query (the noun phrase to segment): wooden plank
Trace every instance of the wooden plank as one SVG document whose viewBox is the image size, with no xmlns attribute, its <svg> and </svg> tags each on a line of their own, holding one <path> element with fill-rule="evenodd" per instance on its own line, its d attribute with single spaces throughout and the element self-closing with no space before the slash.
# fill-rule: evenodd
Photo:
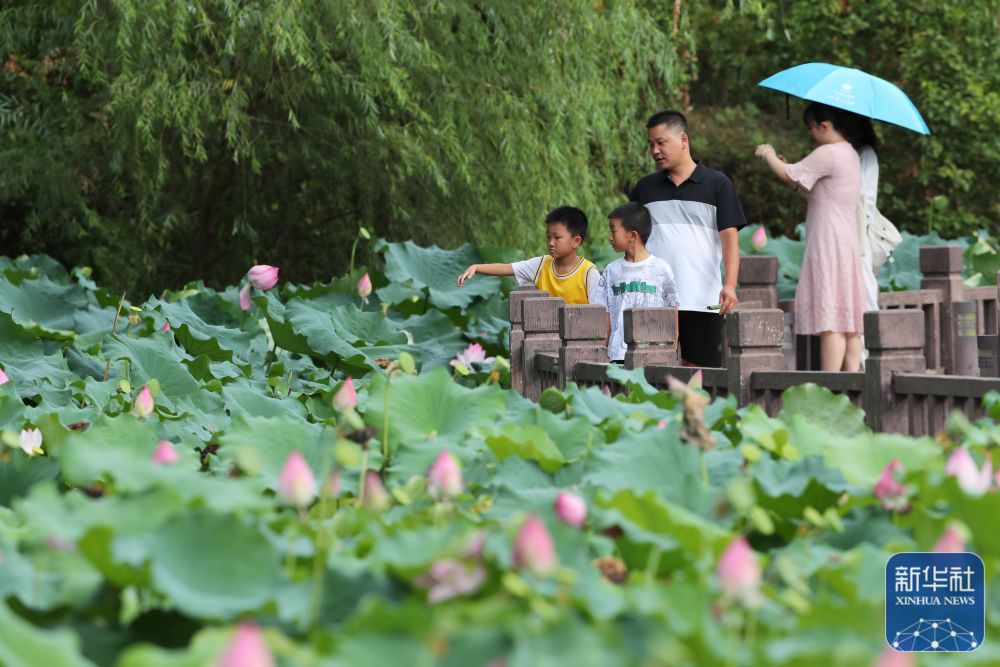
<svg viewBox="0 0 1000 667">
<path fill-rule="evenodd" d="M 862 392 L 864 388 L 864 372 L 849 373 L 843 372 L 801 371 L 756 371 L 751 376 L 751 390 L 767 390 L 782 391 L 800 384 L 812 383 L 822 386 L 836 393 L 855 392 Z"/>
<path fill-rule="evenodd" d="M 987 378 L 939 375 L 933 374 L 910 374 L 896 373 L 893 378 L 893 392 L 902 395 L 911 394 L 946 397 L 969 397 L 980 398 L 987 392 L 991 390 L 1000 391 L 1000 378 Z"/>
<path fill-rule="evenodd" d="M 609 364 L 596 362 L 577 362 L 575 369 L 575 375 L 578 382 L 601 385 L 611 382 L 607 375 Z"/>
<path fill-rule="evenodd" d="M 559 356 L 555 353 L 535 353 L 535 367 L 538 372 L 545 373 L 558 374 L 559 366 Z"/>
</svg>

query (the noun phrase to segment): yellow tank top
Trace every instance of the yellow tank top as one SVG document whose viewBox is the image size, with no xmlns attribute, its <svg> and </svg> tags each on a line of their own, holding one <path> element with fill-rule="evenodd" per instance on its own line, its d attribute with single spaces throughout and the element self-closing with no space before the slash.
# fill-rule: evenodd
<svg viewBox="0 0 1000 667">
<path fill-rule="evenodd" d="M 562 298 L 568 304 L 589 304 L 588 287 L 588 282 L 591 278 L 590 269 L 595 266 L 591 261 L 579 257 L 579 262 L 575 269 L 564 275 L 555 274 L 551 255 L 545 255 L 542 259 L 533 281 L 539 289 L 547 291 L 550 296 Z"/>
</svg>

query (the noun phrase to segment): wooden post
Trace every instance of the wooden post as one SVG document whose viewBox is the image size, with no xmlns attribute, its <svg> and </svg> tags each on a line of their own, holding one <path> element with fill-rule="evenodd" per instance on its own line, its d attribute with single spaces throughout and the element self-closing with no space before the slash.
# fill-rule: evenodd
<svg viewBox="0 0 1000 667">
<path fill-rule="evenodd" d="M 734 310 L 727 315 L 726 328 L 726 337 L 730 350 L 727 368 L 729 394 L 736 397 L 738 404 L 742 407 L 750 402 L 750 378 L 753 371 L 784 371 L 784 357 L 782 350 L 784 327 L 783 311 L 776 309 L 761 309 L 759 310 Z"/>
<path fill-rule="evenodd" d="M 625 368 L 632 369 L 653 365 L 680 365 L 676 342 L 678 314 L 676 308 L 655 307 L 653 308 L 627 309 L 623 312 L 624 339 L 627 347 L 624 359 Z"/>
<path fill-rule="evenodd" d="M 957 350 L 957 329 L 953 304 L 963 298 L 964 283 L 961 276 L 964 262 L 962 246 L 954 245 L 946 246 L 924 246 L 920 248 L 920 266 L 923 276 L 921 283 L 921 289 L 935 289 L 941 292 L 943 299 L 940 315 L 941 339 L 941 363 L 944 374 L 955 374 L 957 366 L 956 360 Z"/>
<path fill-rule="evenodd" d="M 559 353 L 559 386 L 564 389 L 568 383 L 576 381 L 575 366 L 579 361 L 608 362 L 608 350 L 605 344 L 608 333 L 608 311 L 604 306 L 597 304 L 589 305 L 565 305 L 559 309 L 559 335 L 562 342 Z"/>
<path fill-rule="evenodd" d="M 955 367 L 954 374 L 961 376 L 979 376 L 977 328 L 977 304 L 973 301 L 957 301 L 952 304 L 955 319 L 956 339 L 954 363 Z"/>
<path fill-rule="evenodd" d="M 559 308 L 564 305 L 564 300 L 556 297 L 530 297 L 521 301 L 524 336 L 522 357 L 524 390 L 521 394 L 526 398 L 537 401 L 541 392 L 541 382 L 535 370 L 535 353 L 546 352 L 558 353 L 561 346 L 559 335 Z"/>
<path fill-rule="evenodd" d="M 893 374 L 897 372 L 920 373 L 926 371 L 926 360 L 924 354 L 924 316 L 920 310 L 883 310 L 865 312 L 864 317 L 864 333 L 869 356 L 866 362 L 863 401 L 866 423 L 873 431 L 882 432 L 909 433 L 909 423 L 905 402 L 897 401 L 893 386 Z"/>
<path fill-rule="evenodd" d="M 524 299 L 529 298 L 547 297 L 548 293 L 532 286 L 514 288 L 509 295 L 509 318 L 511 326 L 509 337 L 511 384 L 511 388 L 518 393 L 523 395 L 524 387 L 523 347 L 524 335 L 522 313 L 522 303 Z"/>
<path fill-rule="evenodd" d="M 778 295 L 776 287 L 778 272 L 778 262 L 776 256 L 750 255 L 740 257 L 738 280 L 737 295 L 739 302 L 758 302 L 761 308 L 769 309 L 778 308 Z"/>
</svg>

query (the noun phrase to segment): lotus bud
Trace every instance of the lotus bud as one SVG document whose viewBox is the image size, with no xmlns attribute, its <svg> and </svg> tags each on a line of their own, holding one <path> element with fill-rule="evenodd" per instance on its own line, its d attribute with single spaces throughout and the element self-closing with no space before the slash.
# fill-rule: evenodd
<svg viewBox="0 0 1000 667">
<path fill-rule="evenodd" d="M 371 279 L 368 273 L 365 273 L 359 281 L 357 286 L 358 292 L 364 303 L 367 304 L 368 298 L 372 292 L 372 284 Z"/>
<path fill-rule="evenodd" d="M 269 290 L 278 282 L 279 268 L 268 265 L 255 265 L 248 271 L 247 276 L 250 285 L 258 289 L 265 290 Z"/>
<path fill-rule="evenodd" d="M 544 576 L 553 572 L 559 564 L 552 538 L 544 523 L 535 515 L 530 515 L 523 523 L 516 537 L 514 546 L 513 559 L 515 566 L 525 569 L 539 576 Z"/>
<path fill-rule="evenodd" d="M 239 305 L 241 310 L 245 312 L 250 310 L 251 304 L 251 298 L 250 285 L 248 284 L 242 287 L 239 293 Z"/>
<path fill-rule="evenodd" d="M 341 474 L 339 470 L 334 470 L 332 474 L 329 477 L 327 483 L 327 489 L 329 497 L 335 497 L 339 496 L 341 489 Z"/>
<path fill-rule="evenodd" d="M 25 429 L 20 432 L 19 443 L 20 447 L 29 457 L 42 452 L 41 446 L 42 444 L 42 435 L 40 429 L 35 428 Z"/>
<path fill-rule="evenodd" d="M 587 516 L 587 506 L 585 501 L 575 494 L 565 491 L 561 491 L 556 498 L 555 505 L 556 514 L 560 520 L 569 525 L 578 528 L 584 524 Z"/>
<path fill-rule="evenodd" d="M 315 498 L 317 493 L 317 485 L 315 477 L 311 469 L 300 452 L 294 450 L 288 457 L 279 475 L 277 492 L 280 498 L 285 504 L 300 510 L 307 508 Z"/>
<path fill-rule="evenodd" d="M 761 568 L 752 549 L 744 536 L 740 536 L 735 539 L 727 546 L 720 559 L 717 570 L 723 592 L 726 596 L 748 602 L 754 598 L 761 581 Z"/>
<path fill-rule="evenodd" d="M 2 385 L 8 382 L 9 378 L 6 374 L 2 368 L 0 368 L 0 385 Z"/>
<path fill-rule="evenodd" d="M 390 500 L 389 495 L 379 475 L 373 469 L 366 472 L 362 503 L 365 507 L 376 512 L 381 512 L 388 508 L 390 504 Z"/>
<path fill-rule="evenodd" d="M 973 496 L 980 496 L 989 490 L 993 483 L 993 473 L 991 461 L 987 458 L 981 469 L 977 467 L 976 463 L 967 449 L 960 447 L 953 451 L 946 465 L 945 473 L 955 477 L 960 488 L 967 494 Z"/>
<path fill-rule="evenodd" d="M 688 383 L 688 387 L 692 389 L 702 389 L 703 385 L 703 381 L 702 370 L 699 368 L 691 377 Z"/>
<path fill-rule="evenodd" d="M 883 509 L 890 510 L 906 511 L 909 506 L 907 495 L 907 488 L 896 479 L 896 473 L 903 470 L 901 462 L 897 459 L 893 459 L 884 468 L 879 479 L 874 487 L 874 494 L 881 502 Z"/>
<path fill-rule="evenodd" d="M 351 377 L 347 377 L 339 389 L 334 396 L 333 401 L 334 408 L 341 412 L 355 408 L 357 403 L 357 394 Z"/>
<path fill-rule="evenodd" d="M 447 451 L 443 449 L 428 470 L 426 476 L 428 493 L 437 501 L 450 500 L 458 496 L 464 490 L 464 484 L 459 466 L 454 456 Z"/>
<path fill-rule="evenodd" d="M 161 328 L 160 331 L 165 333 L 171 330 L 171 327 L 169 321 L 166 321 Z"/>
<path fill-rule="evenodd" d="M 915 654 L 910 652 L 905 652 L 886 647 L 876 660 L 873 667 L 916 667 L 917 664 Z"/>
<path fill-rule="evenodd" d="M 759 252 L 767 245 L 767 238 L 766 231 L 763 225 L 760 225 L 753 235 L 751 241 L 751 246 L 754 252 Z"/>
<path fill-rule="evenodd" d="M 259 627 L 252 623 L 246 622 L 237 627 L 230 642 L 218 663 L 217 667 L 275 667 L 276 663 Z"/>
<path fill-rule="evenodd" d="M 179 459 L 179 455 L 171 442 L 164 439 L 160 439 L 152 456 L 153 462 L 160 465 L 168 465 L 176 463 Z"/>
<path fill-rule="evenodd" d="M 132 407 L 131 414 L 142 419 L 148 417 L 153 413 L 154 407 L 154 400 L 148 386 L 144 386 L 135 399 Z"/>
<path fill-rule="evenodd" d="M 967 551 L 967 547 L 957 526 L 950 523 L 932 549 L 935 552 L 952 552 L 959 553 Z"/>
</svg>

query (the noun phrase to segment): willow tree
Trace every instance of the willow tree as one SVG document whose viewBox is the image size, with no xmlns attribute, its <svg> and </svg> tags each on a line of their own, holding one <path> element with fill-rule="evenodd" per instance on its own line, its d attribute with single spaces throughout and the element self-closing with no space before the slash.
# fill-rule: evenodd
<svg viewBox="0 0 1000 667">
<path fill-rule="evenodd" d="M 4 176 L 0 191 L 8 248 L 46 250 L 70 262 L 94 262 L 109 282 L 155 287 L 195 276 L 230 282 L 249 260 L 282 262 L 290 279 L 320 278 L 341 272 L 359 225 L 386 237 L 452 245 L 464 242 L 515 244 L 529 250 L 540 245 L 540 222 L 547 208 L 568 202 L 583 207 L 598 224 L 630 180 L 643 170 L 641 119 L 653 108 L 672 102 L 680 69 L 671 40 L 641 6 L 624 2 L 332 0 L 92 0 L 88 2 L 21 0 L 0 9 L 0 35 L 9 48 L 0 91 L 0 131 L 5 132 L 4 162 L 27 165 L 20 177 Z"/>
</svg>

